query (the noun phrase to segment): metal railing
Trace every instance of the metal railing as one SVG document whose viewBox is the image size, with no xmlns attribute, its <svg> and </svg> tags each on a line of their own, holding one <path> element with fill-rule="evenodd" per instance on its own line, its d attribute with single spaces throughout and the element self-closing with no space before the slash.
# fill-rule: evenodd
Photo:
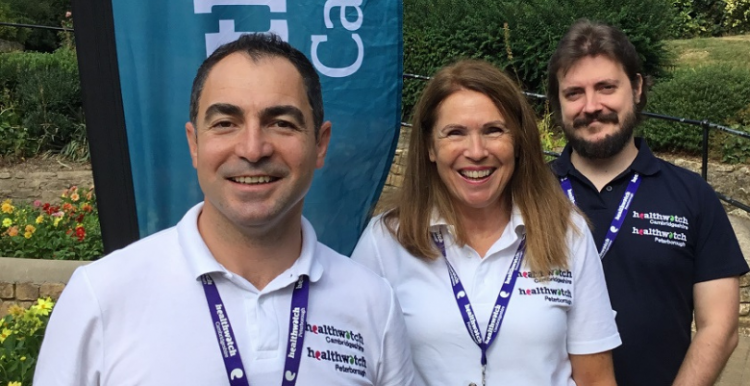
<svg viewBox="0 0 750 386">
<path fill-rule="evenodd" d="M 58 31 L 65 31 L 72 32 L 75 30 L 69 28 L 49 26 L 38 25 L 26 24 L 16 23 L 0 22 L 0 26 L 8 26 L 20 28 L 41 29 L 53 30 Z"/>
<path fill-rule="evenodd" d="M 750 133 L 744 132 L 704 120 L 696 120 L 665 115 L 661 114 L 646 112 L 642 112 L 642 115 L 651 118 L 665 120 L 687 125 L 700 126 L 703 134 L 701 154 L 702 158 L 701 171 L 702 178 L 707 182 L 709 144 L 710 138 L 709 134 L 712 129 L 724 132 L 750 140 Z M 738 201 L 715 190 L 718 197 L 729 204 L 750 213 L 750 205 Z M 404 79 L 414 79 L 424 81 L 432 79 L 426 76 L 406 73 L 402 74 Z M 546 100 L 545 95 L 523 91 L 523 94 L 531 98 Z M 558 158 L 561 154 L 550 151 L 544 151 L 544 154 Z M 406 122 L 401 122 L 401 126 L 412 127 L 412 125 Z"/>
</svg>

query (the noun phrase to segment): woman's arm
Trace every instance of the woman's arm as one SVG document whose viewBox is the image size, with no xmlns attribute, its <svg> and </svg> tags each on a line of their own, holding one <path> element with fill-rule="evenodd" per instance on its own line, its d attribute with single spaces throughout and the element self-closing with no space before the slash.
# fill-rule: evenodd
<svg viewBox="0 0 750 386">
<path fill-rule="evenodd" d="M 572 378 L 578 386 L 616 386 L 611 351 L 607 351 L 599 353 L 580 355 L 569 354 L 572 370 Z"/>
</svg>

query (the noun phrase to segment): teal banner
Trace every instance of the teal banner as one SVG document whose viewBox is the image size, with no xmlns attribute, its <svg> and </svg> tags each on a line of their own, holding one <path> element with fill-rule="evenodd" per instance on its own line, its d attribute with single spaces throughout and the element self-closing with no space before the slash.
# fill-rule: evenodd
<svg viewBox="0 0 750 386">
<path fill-rule="evenodd" d="M 311 189 L 306 199 L 304 213 L 315 227 L 321 241 L 345 255 L 351 252 L 382 189 L 396 143 L 400 119 L 402 72 L 402 1 L 330 0 L 112 0 L 118 61 L 139 228 L 142 237 L 175 224 L 190 206 L 203 199 L 190 159 L 183 126 L 188 120 L 189 99 L 193 77 L 202 61 L 219 45 L 235 39 L 242 33 L 259 32 L 274 32 L 308 56 L 319 73 L 323 89 L 325 119 L 332 121 L 332 136 L 325 167 L 317 172 Z"/>
</svg>

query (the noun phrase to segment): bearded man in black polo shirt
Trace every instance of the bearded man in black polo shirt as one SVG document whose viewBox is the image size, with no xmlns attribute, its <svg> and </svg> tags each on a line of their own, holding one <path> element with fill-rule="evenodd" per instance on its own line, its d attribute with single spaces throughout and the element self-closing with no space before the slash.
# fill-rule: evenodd
<svg viewBox="0 0 750 386">
<path fill-rule="evenodd" d="M 581 20 L 573 25 L 560 42 L 549 63 L 548 96 L 555 116 L 564 129 L 568 144 L 559 159 L 551 164 L 569 198 L 590 218 L 595 241 L 599 247 L 609 291 L 623 343 L 613 354 L 617 383 L 623 386 L 712 385 L 737 344 L 738 277 L 748 270 L 730 223 L 712 188 L 696 174 L 656 158 L 643 139 L 633 136 L 646 100 L 646 81 L 637 52 L 626 36 L 614 27 Z M 691 340 L 691 323 L 694 312 L 697 332 Z"/>
</svg>

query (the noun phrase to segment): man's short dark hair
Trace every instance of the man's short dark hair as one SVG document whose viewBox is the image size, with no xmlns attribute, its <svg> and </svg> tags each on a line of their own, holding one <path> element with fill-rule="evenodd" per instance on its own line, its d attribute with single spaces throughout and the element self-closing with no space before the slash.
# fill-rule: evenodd
<svg viewBox="0 0 750 386">
<path fill-rule="evenodd" d="M 220 61 L 233 53 L 240 52 L 247 55 L 256 62 L 265 58 L 279 57 L 286 59 L 293 64 L 302 77 L 308 100 L 312 109 L 314 127 L 316 136 L 323 122 L 324 114 L 320 81 L 319 77 L 314 67 L 304 54 L 281 39 L 278 35 L 266 33 L 257 33 L 253 34 L 243 34 L 236 40 L 220 46 L 202 63 L 193 82 L 190 103 L 190 119 L 192 123 L 196 124 L 199 102 L 205 82 L 212 68 Z"/>
<path fill-rule="evenodd" d="M 635 107 L 635 112 L 638 120 L 641 120 L 641 112 L 646 104 L 647 98 L 648 77 L 643 74 L 642 62 L 634 46 L 622 31 L 612 26 L 601 23 L 592 22 L 586 19 L 580 19 L 573 24 L 560 41 L 548 64 L 548 99 L 554 115 L 561 122 L 561 108 L 559 94 L 559 82 L 558 73 L 562 72 L 564 74 L 580 59 L 602 55 L 620 64 L 629 79 L 634 90 L 638 88 L 638 73 L 642 78 L 642 92 L 639 100 Z"/>
</svg>

